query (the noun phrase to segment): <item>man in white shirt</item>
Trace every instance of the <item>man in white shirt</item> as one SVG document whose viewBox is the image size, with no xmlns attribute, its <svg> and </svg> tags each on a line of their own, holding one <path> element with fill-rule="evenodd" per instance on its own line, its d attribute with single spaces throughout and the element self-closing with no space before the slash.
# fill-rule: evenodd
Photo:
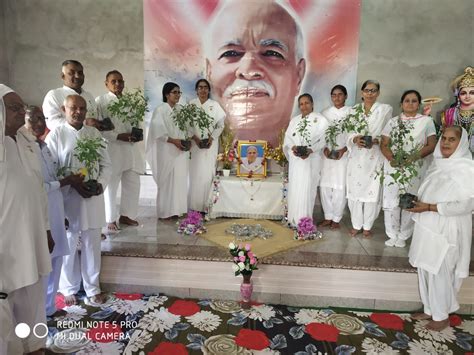
<svg viewBox="0 0 474 355">
<path fill-rule="evenodd" d="M 119 117 L 115 117 L 110 114 L 108 110 L 109 104 L 121 96 L 124 88 L 124 82 L 122 74 L 118 70 L 114 70 L 107 73 L 105 84 L 109 92 L 95 99 L 97 106 L 99 118 L 99 122 L 109 117 L 115 127 L 111 130 L 105 130 L 101 131 L 102 135 L 108 142 L 108 151 L 112 165 L 112 173 L 110 181 L 104 193 L 107 229 L 110 234 L 119 231 L 116 222 L 119 218 L 119 223 L 132 226 L 138 226 L 137 220 L 140 186 L 140 174 L 144 172 L 145 161 L 139 144 L 131 134 L 132 128 L 130 123 L 122 121 Z M 117 189 L 121 182 L 120 219 L 118 215 L 116 203 Z"/>
<path fill-rule="evenodd" d="M 86 124 L 96 126 L 97 111 L 95 101 L 93 95 L 82 88 L 85 78 L 84 70 L 82 64 L 75 60 L 67 60 L 62 63 L 61 79 L 63 80 L 63 86 L 59 88 L 51 90 L 47 93 L 44 99 L 42 108 L 45 116 L 47 125 L 50 130 L 65 122 L 65 115 L 61 108 L 67 96 L 72 95 L 80 95 L 86 101 L 88 109 L 86 119 Z"/>
<path fill-rule="evenodd" d="M 69 187 L 63 188 L 65 215 L 69 222 L 67 237 L 70 251 L 70 255 L 64 256 L 59 285 L 59 290 L 65 297 L 65 302 L 68 306 L 77 303 L 75 296 L 80 289 L 81 279 L 87 296 L 86 303 L 95 304 L 103 303 L 105 298 L 101 293 L 99 280 L 101 257 L 101 246 L 100 231 L 105 222 L 105 211 L 103 195 L 103 188 L 107 183 L 111 174 L 111 164 L 106 148 L 100 150 L 100 160 L 96 164 L 95 168 L 98 173 L 97 181 L 98 189 L 94 191 L 89 190 L 82 180 L 80 183 L 74 183 Z M 59 168 L 66 168 L 75 173 L 84 166 L 75 155 L 77 140 L 85 138 L 97 138 L 102 139 L 100 132 L 93 127 L 84 125 L 87 108 L 86 102 L 80 95 L 71 95 L 66 98 L 63 108 L 66 118 L 66 123 L 57 127 L 47 135 L 46 142 L 51 152 L 53 160 Z M 77 247 L 79 235 L 81 239 L 81 255 L 78 254 Z"/>
</svg>

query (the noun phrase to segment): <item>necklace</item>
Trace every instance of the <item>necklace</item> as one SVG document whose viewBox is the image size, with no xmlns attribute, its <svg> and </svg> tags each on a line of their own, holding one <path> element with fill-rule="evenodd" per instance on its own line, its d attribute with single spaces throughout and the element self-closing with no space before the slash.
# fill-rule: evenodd
<svg viewBox="0 0 474 355">
<path fill-rule="evenodd" d="M 257 180 L 249 179 L 251 180 L 244 179 L 240 179 L 240 183 L 242 187 L 242 188 L 250 198 L 250 201 L 254 201 L 254 197 L 259 191 L 262 185 L 262 180 Z M 258 186 L 253 190 L 255 191 L 248 191 L 247 187 L 245 186 L 246 184 L 242 181 L 250 181 L 250 187 L 253 188 L 254 186 L 254 182 L 259 182 Z"/>
<path fill-rule="evenodd" d="M 473 114 L 473 110 L 464 110 L 458 109 L 457 112 L 457 117 L 459 121 L 465 124 L 470 123 L 471 123 Z"/>
</svg>

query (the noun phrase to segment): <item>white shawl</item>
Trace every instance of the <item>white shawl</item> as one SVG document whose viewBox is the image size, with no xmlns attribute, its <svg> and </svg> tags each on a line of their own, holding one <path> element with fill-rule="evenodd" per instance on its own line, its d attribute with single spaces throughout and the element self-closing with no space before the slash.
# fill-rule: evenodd
<svg viewBox="0 0 474 355">
<path fill-rule="evenodd" d="M 3 84 L 0 84 L 0 162 L 4 161 L 5 159 L 5 151 L 4 142 L 5 136 L 6 116 L 6 110 L 3 97 L 7 94 L 15 91 Z"/>
</svg>

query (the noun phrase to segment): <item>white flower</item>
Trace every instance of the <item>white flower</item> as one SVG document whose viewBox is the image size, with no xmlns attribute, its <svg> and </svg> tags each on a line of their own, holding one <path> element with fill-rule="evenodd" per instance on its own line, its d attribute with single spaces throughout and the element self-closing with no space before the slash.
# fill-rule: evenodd
<svg viewBox="0 0 474 355">
<path fill-rule="evenodd" d="M 236 245 L 232 242 L 230 242 L 229 245 L 229 249 L 235 249 L 236 247 Z"/>
<path fill-rule="evenodd" d="M 300 309 L 295 315 L 295 319 L 297 324 L 302 324 L 306 325 L 313 322 L 324 323 L 329 314 L 322 310 L 306 309 Z"/>
<path fill-rule="evenodd" d="M 147 303 L 145 305 L 143 309 L 145 311 L 147 311 L 153 309 L 162 305 L 168 300 L 168 297 L 166 296 L 158 296 L 154 295 L 156 296 L 150 296 Z"/>
<path fill-rule="evenodd" d="M 80 320 L 87 314 L 87 310 L 84 308 L 78 305 L 74 305 L 70 306 L 64 307 L 64 309 L 67 313 L 66 315 L 55 318 L 58 322 L 62 322 L 64 324 L 67 322 L 76 321 Z"/>
<path fill-rule="evenodd" d="M 468 333 L 472 335 L 474 335 L 474 320 L 464 320 L 461 325 L 457 326 L 456 328 L 462 329 L 463 331 Z"/>
<path fill-rule="evenodd" d="M 91 354 L 96 355 L 100 354 L 111 355 L 118 355 L 122 354 L 124 344 L 120 342 L 111 342 L 107 343 L 95 342 L 92 342 L 75 354 L 78 355 Z"/>
<path fill-rule="evenodd" d="M 174 324 L 180 321 L 180 316 L 170 313 L 166 308 L 162 307 L 158 310 L 156 309 L 149 313 L 144 315 L 137 326 L 143 329 L 146 329 L 152 332 L 156 332 L 159 329 L 161 333 L 172 328 L 173 328 Z"/>
<path fill-rule="evenodd" d="M 449 355 L 454 353 L 449 349 L 447 345 L 439 343 L 432 341 L 420 339 L 421 340 L 414 340 L 408 343 L 409 348 L 408 353 L 411 354 L 438 354 Z"/>
<path fill-rule="evenodd" d="M 233 271 L 236 272 L 240 270 L 239 266 L 237 264 L 233 264 L 232 267 Z"/>
<path fill-rule="evenodd" d="M 144 348 L 146 344 L 148 344 L 152 339 L 152 334 L 144 330 L 139 329 L 135 329 L 132 334 L 130 339 L 125 349 L 123 354 L 125 355 L 129 355 L 134 354 L 139 350 Z"/>
<path fill-rule="evenodd" d="M 451 343 L 452 341 L 456 339 L 455 333 L 453 327 L 447 327 L 441 331 L 437 331 L 426 329 L 425 326 L 429 321 L 427 320 L 419 320 L 414 325 L 414 330 L 417 335 L 421 338 L 440 342 L 445 343 L 446 341 Z"/>
<path fill-rule="evenodd" d="M 245 264 L 243 262 L 239 262 L 238 265 L 238 266 L 240 270 L 244 270 L 245 268 Z"/>
<path fill-rule="evenodd" d="M 411 314 L 407 313 L 396 313 L 396 315 L 397 315 L 404 321 L 408 322 L 412 322 L 414 320 L 411 318 Z"/>
<path fill-rule="evenodd" d="M 244 256 L 244 254 L 245 256 L 244 251 L 240 251 L 238 254 L 238 256 Z"/>
<path fill-rule="evenodd" d="M 138 300 L 130 300 L 116 299 L 110 306 L 111 309 L 120 314 L 131 315 L 137 313 L 145 308 L 146 302 L 140 299 Z"/>
<path fill-rule="evenodd" d="M 386 355 L 399 354 L 399 351 L 394 349 L 387 344 L 381 342 L 376 339 L 372 338 L 365 338 L 362 344 L 363 352 L 368 354 L 371 355 L 377 355 L 382 354 Z"/>
<path fill-rule="evenodd" d="M 221 300 L 212 300 L 210 306 L 212 309 L 222 313 L 229 313 L 240 312 L 242 308 L 241 307 L 239 303 L 235 301 Z"/>
<path fill-rule="evenodd" d="M 347 311 L 354 314 L 359 317 L 369 317 L 373 312 L 354 311 Z"/>
<path fill-rule="evenodd" d="M 201 311 L 185 318 L 196 328 L 202 331 L 210 332 L 214 330 L 219 326 L 222 321 L 220 317 L 208 311 Z"/>
<path fill-rule="evenodd" d="M 257 306 L 253 306 L 249 309 L 244 310 L 241 312 L 247 316 L 247 317 L 255 320 L 259 320 L 260 322 L 265 321 L 270 319 L 270 318 L 275 316 L 275 312 L 273 308 L 267 305 L 259 305 Z"/>
</svg>

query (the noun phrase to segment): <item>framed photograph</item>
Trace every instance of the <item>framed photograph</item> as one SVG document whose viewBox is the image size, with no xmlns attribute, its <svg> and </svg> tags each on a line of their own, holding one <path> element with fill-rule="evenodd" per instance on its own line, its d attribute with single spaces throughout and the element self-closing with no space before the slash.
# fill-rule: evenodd
<svg viewBox="0 0 474 355">
<path fill-rule="evenodd" d="M 237 176 L 248 177 L 266 177 L 267 163 L 265 157 L 265 152 L 267 145 L 267 141 L 260 140 L 252 141 L 238 140 L 238 153 L 239 159 L 237 169 Z"/>
</svg>

